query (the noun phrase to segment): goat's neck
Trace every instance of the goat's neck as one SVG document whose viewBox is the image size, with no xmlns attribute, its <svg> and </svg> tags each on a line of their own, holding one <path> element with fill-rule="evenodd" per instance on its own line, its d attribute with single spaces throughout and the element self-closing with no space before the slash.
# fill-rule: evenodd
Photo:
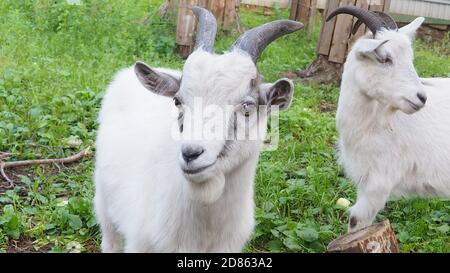
<svg viewBox="0 0 450 273">
<path fill-rule="evenodd" d="M 254 152 L 247 158 L 238 164 L 238 166 L 228 173 L 224 174 L 225 182 L 223 193 L 218 200 L 210 204 L 205 204 L 201 202 L 191 200 L 189 206 L 188 206 L 194 218 L 198 217 L 203 218 L 208 222 L 212 221 L 218 223 L 225 220 L 224 224 L 230 221 L 224 218 L 227 218 L 226 213 L 235 216 L 239 216 L 241 207 L 249 204 L 249 203 L 253 204 L 253 183 L 260 150 L 255 148 Z M 211 182 L 203 182 L 207 184 Z"/>
<path fill-rule="evenodd" d="M 216 203 L 211 206 L 212 209 L 219 209 L 220 211 L 222 205 L 239 207 L 241 202 L 249 199 L 253 200 L 253 185 L 255 174 L 256 167 L 258 159 L 259 150 L 252 155 L 248 158 L 242 162 L 231 172 L 225 174 L 225 188 L 222 196 Z"/>
<path fill-rule="evenodd" d="M 388 106 L 380 104 L 377 100 L 370 98 L 361 90 L 353 84 L 352 79 L 349 79 L 349 73 L 344 73 L 341 88 L 336 118 L 337 126 L 338 130 L 343 137 L 359 136 L 362 134 L 372 133 L 378 130 L 391 130 L 391 122 L 394 111 Z"/>
</svg>

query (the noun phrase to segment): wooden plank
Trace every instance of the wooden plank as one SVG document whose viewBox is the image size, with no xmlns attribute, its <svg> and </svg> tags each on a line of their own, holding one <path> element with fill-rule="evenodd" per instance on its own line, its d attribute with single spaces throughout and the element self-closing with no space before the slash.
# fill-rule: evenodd
<svg viewBox="0 0 450 273">
<path fill-rule="evenodd" d="M 176 43 L 179 45 L 185 45 L 189 46 L 193 45 L 193 33 L 195 29 L 196 21 L 195 17 L 191 11 L 186 7 L 190 5 L 196 5 L 198 0 L 180 0 L 180 2 L 177 22 L 176 39 Z"/>
<path fill-rule="evenodd" d="M 309 16 L 311 4 L 311 0 L 300 0 L 297 12 L 297 21 L 299 21 L 305 24 L 307 24 L 309 21 Z"/>
<path fill-rule="evenodd" d="M 277 6 L 281 8 L 288 8 L 292 2 L 291 2 L 288 0 L 242 0 L 241 3 L 245 5 L 264 7 L 271 8 L 275 6 Z M 216 0 L 212 0 L 214 1 Z"/>
<path fill-rule="evenodd" d="M 291 5 L 291 7 L 289 19 L 292 20 L 296 20 L 297 16 L 297 10 L 299 2 L 299 0 L 292 0 Z"/>
<path fill-rule="evenodd" d="M 325 10 L 327 5 L 328 0 L 318 0 L 317 5 L 317 9 L 320 10 Z"/>
<path fill-rule="evenodd" d="M 389 12 L 391 4 L 391 0 L 385 0 L 383 11 L 384 10 L 385 12 Z"/>
<path fill-rule="evenodd" d="M 329 54 L 332 40 L 335 27 L 336 20 L 336 16 L 331 20 L 328 22 L 325 21 L 327 16 L 336 8 L 337 8 L 339 4 L 339 0 L 328 0 L 326 9 L 324 13 L 324 21 L 322 25 L 320 38 L 317 49 L 317 53 L 320 54 L 328 56 Z"/>
<path fill-rule="evenodd" d="M 225 3 L 226 0 L 214 0 L 212 1 L 211 2 L 211 10 L 214 15 L 215 16 L 218 23 L 219 24 L 220 24 L 224 21 Z"/>
<path fill-rule="evenodd" d="M 233 27 L 235 25 L 237 16 L 236 11 L 236 0 L 227 0 L 225 4 L 224 18 L 223 23 L 223 28 L 225 29 L 229 29 Z"/>
<path fill-rule="evenodd" d="M 349 15 L 342 15 L 337 17 L 335 29 L 336 29 L 333 36 L 329 57 L 329 61 L 337 63 L 344 63 L 346 56 L 348 45 L 349 38 L 353 21 L 353 17 Z M 355 5 L 355 0 L 342 0 L 340 5 Z"/>
<path fill-rule="evenodd" d="M 382 0 L 378 0 L 376 1 L 371 1 L 369 6 L 369 10 L 374 11 L 383 11 L 384 3 L 386 1 Z"/>
<path fill-rule="evenodd" d="M 308 33 L 311 34 L 314 32 L 315 25 L 315 21 L 317 9 L 317 0 L 311 0 L 310 6 L 310 10 L 308 26 Z"/>
<path fill-rule="evenodd" d="M 197 0 L 180 0 L 179 4 L 179 8 L 177 22 L 176 38 L 177 50 L 181 57 L 185 58 L 189 55 L 193 48 L 194 43 L 193 39 L 193 35 L 196 27 L 196 19 L 194 15 L 191 10 L 186 7 L 198 4 Z"/>
<path fill-rule="evenodd" d="M 198 0 L 198 1 L 197 5 L 205 8 L 209 9 L 209 2 L 211 1 L 207 0 Z"/>
</svg>

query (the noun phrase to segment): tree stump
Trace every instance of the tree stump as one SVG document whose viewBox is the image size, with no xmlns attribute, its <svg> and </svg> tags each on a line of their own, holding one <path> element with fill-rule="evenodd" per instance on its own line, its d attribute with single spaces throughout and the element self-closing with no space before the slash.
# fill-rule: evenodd
<svg viewBox="0 0 450 273">
<path fill-rule="evenodd" d="M 330 62 L 326 56 L 319 54 L 315 61 L 311 64 L 304 70 L 296 72 L 296 76 L 301 79 L 304 83 L 311 84 L 321 84 L 336 83 L 340 81 L 342 76 L 343 66 L 342 64 Z"/>
<path fill-rule="evenodd" d="M 354 232 L 342 236 L 333 241 L 328 245 L 327 250 L 328 253 L 399 253 L 398 241 L 388 219 L 384 221 Z"/>
</svg>

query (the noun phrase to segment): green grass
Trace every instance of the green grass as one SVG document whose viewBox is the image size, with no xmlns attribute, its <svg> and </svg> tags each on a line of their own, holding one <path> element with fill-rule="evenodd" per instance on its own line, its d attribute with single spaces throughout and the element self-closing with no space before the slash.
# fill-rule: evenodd
<svg viewBox="0 0 450 273">
<path fill-rule="evenodd" d="M 84 0 L 82 6 L 71 6 L 60 0 L 2 0 L 0 4 L 0 150 L 14 152 L 12 160 L 66 156 L 94 143 L 97 125 L 96 118 L 104 90 L 116 72 L 138 60 L 143 60 L 152 65 L 176 68 L 182 67 L 183 61 L 174 54 L 174 26 L 158 18 L 155 14 L 161 1 L 124 1 Z M 322 252 L 327 244 L 346 230 L 347 212 L 335 205 L 337 199 L 343 197 L 355 202 L 354 188 L 336 164 L 334 148 L 336 141 L 334 112 L 321 112 L 321 105 L 335 104 L 338 96 L 338 86 L 307 86 L 297 83 L 292 108 L 281 114 L 281 132 L 279 149 L 275 152 L 263 152 L 257 171 L 256 190 L 256 204 L 257 226 L 246 251 Z M 39 249 L 46 251 L 64 252 L 73 250 L 92 251 L 98 249 L 99 233 L 92 211 L 93 184 L 92 177 L 94 163 L 92 154 L 79 164 L 66 167 L 36 167 L 26 170 L 16 170 L 21 174 L 16 188 L 8 190 L 0 189 L 0 251 L 17 250 L 16 244 L 30 245 L 26 250 Z M 450 252 L 450 202 L 436 199 L 415 199 L 390 202 L 385 210 L 378 216 L 378 220 L 389 218 L 393 224 L 404 252 Z M 283 38 L 269 46 L 257 66 L 268 81 L 276 80 L 286 72 L 304 68 L 313 61 L 318 35 L 317 30 L 310 36 L 303 32 Z M 449 37 L 442 42 L 430 44 L 418 41 L 416 48 L 416 65 L 421 76 L 450 76 Z M 247 28 L 272 20 L 287 17 L 287 11 L 277 9 L 271 17 L 243 11 L 242 20 Z M 220 34 L 217 43 L 218 52 L 227 49 L 237 37 Z M 142 23 L 148 15 L 148 24 Z"/>
</svg>

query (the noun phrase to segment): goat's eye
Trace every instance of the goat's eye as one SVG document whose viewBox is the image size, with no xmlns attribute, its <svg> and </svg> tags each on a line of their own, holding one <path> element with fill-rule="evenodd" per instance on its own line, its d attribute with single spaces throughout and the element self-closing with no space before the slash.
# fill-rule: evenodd
<svg viewBox="0 0 450 273">
<path fill-rule="evenodd" d="M 242 113 L 245 115 L 243 116 L 249 117 L 251 113 L 255 107 L 255 103 L 251 102 L 244 102 L 244 104 L 243 102 L 241 106 L 242 108 Z"/>
<path fill-rule="evenodd" d="M 174 98 L 174 103 L 176 107 L 177 105 L 177 107 L 181 105 L 181 103 L 179 99 L 175 97 Z"/>
<path fill-rule="evenodd" d="M 392 58 L 391 56 L 387 56 L 385 57 L 377 58 L 378 62 L 382 64 L 392 64 Z"/>
</svg>

